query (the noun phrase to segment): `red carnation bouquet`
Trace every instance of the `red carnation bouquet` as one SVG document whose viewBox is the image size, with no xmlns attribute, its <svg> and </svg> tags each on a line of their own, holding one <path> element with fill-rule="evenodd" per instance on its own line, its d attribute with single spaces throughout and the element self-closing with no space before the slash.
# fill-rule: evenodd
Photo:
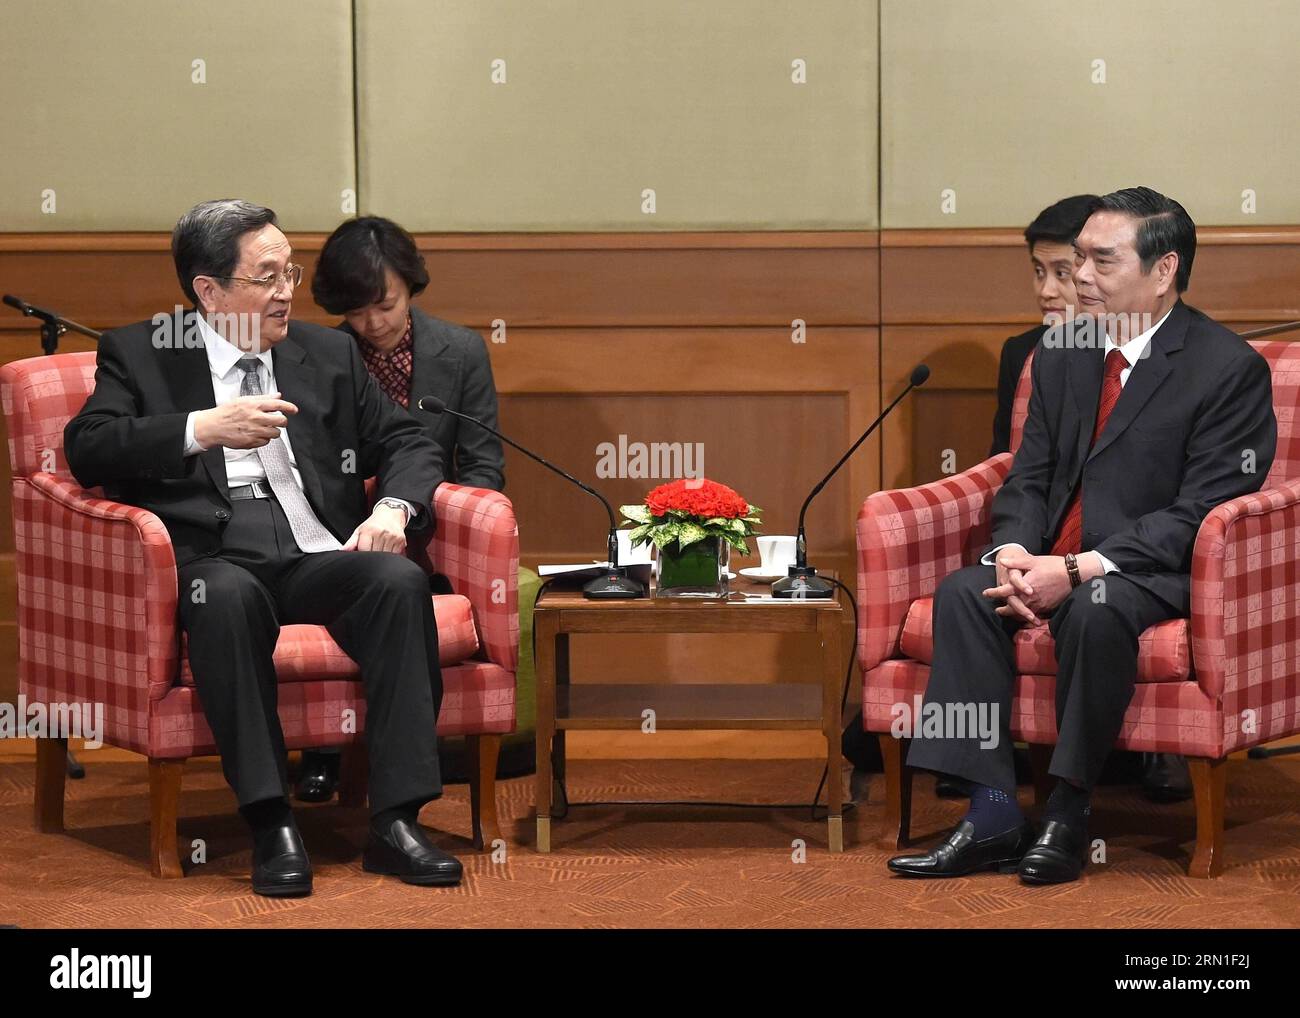
<svg viewBox="0 0 1300 1018">
<path fill-rule="evenodd" d="M 761 522 L 761 509 L 750 504 L 730 487 L 707 479 L 687 479 L 669 482 L 653 489 L 645 497 L 643 504 L 620 506 L 626 523 L 636 524 L 630 535 L 632 548 L 653 542 L 659 550 L 676 541 L 679 549 L 712 537 L 721 538 L 741 554 L 748 554 L 747 537 L 755 535 Z"/>
</svg>

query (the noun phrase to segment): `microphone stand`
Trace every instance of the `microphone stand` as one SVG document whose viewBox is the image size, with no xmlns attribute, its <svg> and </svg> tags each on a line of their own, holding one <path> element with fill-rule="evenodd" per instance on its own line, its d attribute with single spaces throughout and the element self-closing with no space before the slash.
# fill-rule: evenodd
<svg viewBox="0 0 1300 1018">
<path fill-rule="evenodd" d="M 419 409 L 435 414 L 446 413 L 474 424 L 489 432 L 530 458 L 574 484 L 600 501 L 607 511 L 609 523 L 607 550 L 609 566 L 602 575 L 588 582 L 583 588 L 584 597 L 591 599 L 632 599 L 645 596 L 645 585 L 629 576 L 626 568 L 618 564 L 617 522 L 611 504 L 595 489 L 529 450 L 477 418 L 450 409 L 439 399 L 424 396 L 416 402 Z"/>
<path fill-rule="evenodd" d="M 59 337 L 70 330 L 96 340 L 100 338 L 100 333 L 85 326 L 47 310 L 27 303 L 20 298 L 6 294 L 3 298 L 3 303 L 15 308 L 25 316 L 38 318 L 42 323 L 40 327 L 43 353 L 50 356 L 57 351 Z"/>
<path fill-rule="evenodd" d="M 788 575 L 772 584 L 772 597 L 787 599 L 828 599 L 834 596 L 836 587 L 833 582 L 817 575 L 816 569 L 807 565 L 807 548 L 804 517 L 811 502 L 856 450 L 876 429 L 899 402 L 913 389 L 927 380 L 930 372 L 926 365 L 919 365 L 912 372 L 908 385 L 872 423 L 807 496 L 801 508 L 798 520 L 795 564 L 788 567 Z"/>
</svg>

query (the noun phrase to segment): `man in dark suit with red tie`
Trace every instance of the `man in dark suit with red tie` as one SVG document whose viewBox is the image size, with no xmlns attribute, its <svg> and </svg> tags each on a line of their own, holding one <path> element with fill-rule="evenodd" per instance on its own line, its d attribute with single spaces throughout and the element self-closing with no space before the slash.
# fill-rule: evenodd
<svg viewBox="0 0 1300 1018">
<path fill-rule="evenodd" d="M 272 657 L 282 624 L 321 624 L 359 665 L 366 692 L 371 824 L 362 866 L 416 884 L 455 884 L 462 878 L 460 861 L 434 847 L 417 823 L 419 808 L 441 793 L 435 729 L 441 694 L 437 636 L 425 572 L 403 554 L 409 533 L 428 532 L 441 455 L 435 442 L 378 388 L 350 338 L 332 329 L 289 321 L 293 294 L 302 274 L 271 210 L 244 201 L 204 201 L 180 218 L 171 245 L 180 285 L 196 308 L 106 332 L 99 343 L 95 390 L 64 432 L 70 470 L 83 486 L 102 485 L 109 497 L 154 511 L 167 528 L 176 555 L 180 617 L 197 692 L 221 755 L 223 772 L 253 833 L 252 885 L 260 895 L 297 896 L 312 892 L 312 869 L 288 805 L 284 741 L 277 713 L 277 678 Z M 374 475 L 381 497 L 369 508 L 363 482 Z"/>
<path fill-rule="evenodd" d="M 1136 681 L 1139 634 L 1157 622 L 1189 615 L 1192 549 L 1201 521 L 1215 505 L 1261 488 L 1275 453 L 1276 429 L 1268 364 L 1244 340 L 1183 303 L 1195 252 L 1195 225 L 1179 203 L 1141 186 L 1099 197 L 1075 242 L 1075 283 L 1083 317 L 1047 331 L 1034 354 L 1029 411 L 1020 448 L 992 507 L 992 545 L 980 563 L 954 572 L 938 586 L 933 604 L 934 654 L 925 700 L 953 718 L 959 705 L 983 706 L 997 721 L 993 739 L 958 730 L 912 740 L 907 764 L 972 782 L 971 809 L 942 843 L 929 852 L 890 859 L 890 870 L 906 876 L 952 877 L 986 869 L 1015 870 L 1026 884 L 1058 883 L 1078 878 L 1087 857 L 1091 791 L 1117 736 Z M 1015 673 L 1012 641 L 1018 627 L 1047 620 L 1055 644 L 1057 741 L 1049 768 L 1055 782 L 1038 832 L 1026 821 L 1016 802 L 1010 717 Z"/>
</svg>

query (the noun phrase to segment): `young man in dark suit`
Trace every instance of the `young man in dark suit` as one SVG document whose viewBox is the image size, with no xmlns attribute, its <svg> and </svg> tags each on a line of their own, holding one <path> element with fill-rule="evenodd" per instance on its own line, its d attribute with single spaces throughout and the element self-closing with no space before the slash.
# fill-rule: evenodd
<svg viewBox="0 0 1300 1018">
<path fill-rule="evenodd" d="M 934 652 L 925 709 L 949 717 L 984 706 L 997 723 L 992 739 L 963 730 L 912 740 L 908 765 L 964 778 L 973 784 L 970 810 L 943 842 L 930 852 L 891 858 L 890 870 L 908 876 L 953 877 L 984 869 L 1016 869 L 1026 884 L 1076 880 L 1087 857 L 1091 791 L 1117 736 L 1136 681 L 1139 634 L 1156 622 L 1189 615 L 1192 549 L 1201 522 L 1215 505 L 1261 488 L 1276 450 L 1276 428 L 1268 363 L 1244 340 L 1183 303 L 1195 252 L 1195 226 L 1181 204 L 1141 186 L 1100 197 L 1075 242 L 1074 280 L 1083 318 L 1046 333 L 1034 356 L 1029 410 L 1021 446 L 992 507 L 992 546 L 978 564 L 954 571 L 937 587 L 933 608 Z M 1018 626 L 1048 619 L 1057 657 L 1056 702 L 1058 737 L 1049 769 L 1056 781 L 1039 832 L 1030 826 L 1016 805 L 1010 718 L 1014 679 L 1012 640 Z"/>
<path fill-rule="evenodd" d="M 1096 195 L 1076 195 L 1059 201 L 1040 212 L 1024 231 L 1034 282 L 1034 290 L 1042 323 L 1005 341 L 1000 356 L 998 383 L 998 399 L 990 456 L 1009 451 L 1012 407 L 1016 388 L 1024 365 L 1030 353 L 1049 327 L 1072 320 L 1079 309 L 1073 278 L 1074 260 L 1073 242 L 1087 218 L 1090 204 L 1096 200 Z"/>
<path fill-rule="evenodd" d="M 64 431 L 69 468 L 81 484 L 156 513 L 168 529 L 176 556 L 181 621 L 198 695 L 220 751 L 224 773 L 253 832 L 253 888 L 262 895 L 293 896 L 311 893 L 313 871 L 289 809 L 284 740 L 277 713 L 277 680 L 272 658 L 281 624 L 321 623 L 360 666 L 366 692 L 371 821 L 363 866 L 419 884 L 458 883 L 462 865 L 430 844 L 417 821 L 420 806 L 441 794 L 435 730 L 441 691 L 436 632 L 425 572 L 403 554 L 408 536 L 429 531 L 433 491 L 441 481 L 437 446 L 374 382 L 348 338 L 331 329 L 289 321 L 293 294 L 301 275 L 272 211 L 240 200 L 200 203 L 174 229 L 172 247 L 179 282 L 196 309 L 109 331 L 99 343 L 95 391 Z M 372 511 L 367 505 L 364 480 L 377 475 L 380 497 Z"/>
</svg>

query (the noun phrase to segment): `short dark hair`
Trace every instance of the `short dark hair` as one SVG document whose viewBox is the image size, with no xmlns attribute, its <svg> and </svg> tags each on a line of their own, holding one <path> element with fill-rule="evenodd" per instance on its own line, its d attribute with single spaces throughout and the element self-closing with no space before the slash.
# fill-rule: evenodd
<svg viewBox="0 0 1300 1018">
<path fill-rule="evenodd" d="M 1178 255 L 1178 263 L 1175 279 L 1176 290 L 1180 295 L 1188 288 L 1196 249 L 1196 226 L 1181 204 L 1148 187 L 1139 186 L 1116 191 L 1096 199 L 1089 212 L 1110 211 L 1121 213 L 1139 220 L 1136 232 L 1136 249 L 1145 275 L 1158 259 L 1171 252 Z"/>
<path fill-rule="evenodd" d="M 246 233 L 258 230 L 267 225 L 277 225 L 276 214 L 271 209 L 238 199 L 219 199 L 202 202 L 184 214 L 173 229 L 171 246 L 174 263 L 180 285 L 189 300 L 198 305 L 198 299 L 193 287 L 193 279 L 201 274 L 216 277 L 230 276 L 238 265 L 240 238 Z"/>
<path fill-rule="evenodd" d="M 429 275 L 423 259 L 411 235 L 395 222 L 382 217 L 366 216 L 343 222 L 326 240 L 316 265 L 311 288 L 316 303 L 330 314 L 343 314 L 383 299 L 386 292 L 386 269 L 392 269 L 405 283 L 413 297 L 423 291 L 429 282 Z"/>
<path fill-rule="evenodd" d="M 1042 210 L 1024 231 L 1024 238 L 1031 251 L 1035 244 L 1041 241 L 1053 242 L 1067 245 L 1072 244 L 1088 218 L 1092 204 L 1099 197 L 1091 194 L 1081 194 L 1062 199 Z"/>
</svg>

